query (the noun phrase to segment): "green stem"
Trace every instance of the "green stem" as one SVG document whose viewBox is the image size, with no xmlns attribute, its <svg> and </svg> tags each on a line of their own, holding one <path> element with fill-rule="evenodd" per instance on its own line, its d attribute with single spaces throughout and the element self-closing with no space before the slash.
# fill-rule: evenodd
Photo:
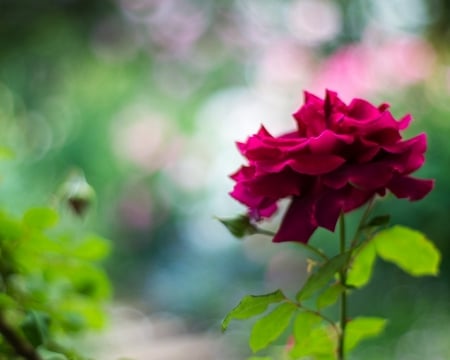
<svg viewBox="0 0 450 360">
<path fill-rule="evenodd" d="M 272 236 L 272 238 L 275 234 L 274 232 L 267 230 L 259 228 L 257 228 L 256 233 L 259 234 L 270 236 Z"/>
<path fill-rule="evenodd" d="M 340 308 L 340 327 L 341 331 L 338 340 L 338 360 L 345 360 L 344 346 L 345 338 L 345 333 L 347 318 L 347 294 L 344 290 L 341 295 Z M 342 213 L 339 220 L 340 228 L 340 254 L 345 253 L 346 249 L 346 232 L 344 214 Z M 343 286 L 346 286 L 346 276 L 347 268 L 345 267 L 339 272 L 340 281 Z"/>
<path fill-rule="evenodd" d="M 41 360 L 41 358 L 37 352 L 29 342 L 24 338 L 13 328 L 8 324 L 0 312 L 0 334 L 3 338 L 14 350 L 16 354 L 22 357 L 27 360 Z"/>
<path fill-rule="evenodd" d="M 303 247 L 316 255 L 327 262 L 329 259 L 327 255 L 325 253 L 311 245 L 304 243 L 297 242 L 295 243 Z M 257 227 L 256 233 L 259 234 L 271 236 L 273 237 L 276 234 L 270 231 L 258 228 Z"/>
<path fill-rule="evenodd" d="M 375 196 L 373 196 L 369 201 L 367 206 L 363 214 L 360 219 L 360 221 L 356 230 L 356 232 L 351 243 L 351 248 L 354 248 L 358 242 L 358 241 L 361 231 L 366 223 L 374 204 Z"/>
</svg>

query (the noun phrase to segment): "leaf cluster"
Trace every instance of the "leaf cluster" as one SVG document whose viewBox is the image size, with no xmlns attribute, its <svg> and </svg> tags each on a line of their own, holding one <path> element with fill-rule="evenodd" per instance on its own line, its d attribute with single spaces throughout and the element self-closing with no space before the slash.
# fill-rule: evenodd
<svg viewBox="0 0 450 360">
<path fill-rule="evenodd" d="M 355 244 L 347 251 L 324 261 L 308 278 L 294 300 L 287 298 L 281 290 L 258 296 L 245 296 L 241 301 L 223 320 L 222 331 L 226 330 L 232 320 L 240 320 L 258 317 L 251 330 L 249 341 L 249 345 L 253 353 L 266 349 L 280 339 L 284 339 L 281 349 L 282 359 L 303 359 L 331 360 L 336 359 L 339 338 L 343 330 L 340 323 L 329 318 L 323 313 L 323 309 L 336 303 L 344 292 L 349 292 L 368 283 L 372 275 L 373 267 L 377 257 L 393 263 L 412 276 L 437 275 L 440 261 L 439 251 L 422 233 L 402 226 L 396 226 L 378 231 L 372 231 L 385 223 L 386 219 L 376 218 L 359 230 L 370 230 L 370 236 L 360 244 Z M 388 322 L 384 319 L 373 317 L 357 317 L 346 321 L 343 347 L 345 352 L 349 352 L 365 339 L 376 336 L 382 332 Z M 345 283 L 341 283 L 341 273 L 345 273 Z M 314 303 L 313 308 L 305 306 L 305 302 Z M 268 357 L 253 357 L 250 359 L 272 359 Z M 290 340 L 287 340 L 287 334 L 291 334 Z"/>
<path fill-rule="evenodd" d="M 101 328 L 105 321 L 104 305 L 110 294 L 110 283 L 99 262 L 109 253 L 109 242 L 95 234 L 76 236 L 73 231 L 57 227 L 59 214 L 50 208 L 34 208 L 29 210 L 20 218 L 16 218 L 4 212 L 0 212 L 0 359 L 12 360 L 22 358 L 30 359 L 59 360 L 71 359 L 80 360 L 84 358 L 71 349 L 73 338 L 87 330 Z"/>
</svg>

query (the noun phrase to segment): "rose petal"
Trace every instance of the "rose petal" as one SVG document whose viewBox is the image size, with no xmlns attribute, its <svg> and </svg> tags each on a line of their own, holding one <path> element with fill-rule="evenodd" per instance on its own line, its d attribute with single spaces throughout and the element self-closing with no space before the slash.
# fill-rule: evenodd
<svg viewBox="0 0 450 360">
<path fill-rule="evenodd" d="M 316 230 L 317 226 L 314 216 L 314 204 L 315 198 L 312 196 L 305 197 L 293 197 L 292 201 L 284 216 L 279 228 L 272 242 L 283 242 L 292 241 L 296 242 L 307 243 L 312 234 Z"/>
<path fill-rule="evenodd" d="M 296 155 L 294 159 L 288 165 L 295 171 L 301 174 L 314 175 L 318 175 L 325 174 L 332 171 L 336 169 L 340 166 L 345 163 L 345 159 L 336 155 L 307 154 L 303 155 Z"/>
<path fill-rule="evenodd" d="M 332 231 L 334 231 L 339 217 L 342 212 L 346 213 L 359 207 L 365 203 L 374 195 L 374 191 L 364 191 L 348 185 L 340 190 L 334 190 L 322 191 L 322 195 L 316 203 L 315 212 L 315 216 L 318 225 Z"/>
<path fill-rule="evenodd" d="M 230 178 L 238 182 L 252 180 L 255 174 L 255 167 L 253 166 L 242 166 L 240 169 L 231 175 L 230 174 Z"/>
<path fill-rule="evenodd" d="M 320 135 L 327 127 L 325 116 L 323 109 L 317 108 L 316 106 L 308 105 L 304 105 L 298 112 L 294 113 L 294 117 L 297 121 L 299 132 L 303 135 L 307 137 L 311 137 Z"/>
<path fill-rule="evenodd" d="M 366 163 L 373 159 L 379 152 L 381 148 L 379 144 L 373 141 L 368 140 L 363 138 L 359 138 L 354 150 L 353 150 L 355 154 L 355 161 L 358 163 Z"/>
<path fill-rule="evenodd" d="M 252 190 L 256 195 L 272 197 L 278 199 L 294 195 L 300 195 L 300 189 L 307 189 L 309 180 L 308 178 L 300 177 L 289 169 L 286 170 L 278 173 L 264 175 L 260 177 L 254 178 L 251 184 Z"/>
<path fill-rule="evenodd" d="M 249 214 L 253 219 L 258 221 L 262 217 L 270 217 L 277 210 L 276 201 L 279 199 L 273 199 L 269 197 L 260 196 L 253 193 L 250 189 L 243 184 L 239 183 L 234 186 L 233 192 L 230 192 L 230 196 L 231 196 L 249 208 Z"/>
<path fill-rule="evenodd" d="M 321 197 L 317 201 L 315 209 L 315 217 L 318 225 L 327 229 L 331 231 L 334 231 L 338 219 L 342 211 L 344 206 L 344 202 L 341 195 L 339 191 L 334 190 L 330 191 L 325 190 Z"/>
<path fill-rule="evenodd" d="M 313 104 L 315 105 L 322 106 L 324 102 L 323 99 L 322 99 L 315 95 L 307 91 L 304 91 L 304 104 L 302 107 L 305 105 L 309 105 Z"/>
<path fill-rule="evenodd" d="M 327 129 L 318 136 L 313 138 L 309 139 L 309 147 L 310 151 L 314 154 L 328 154 L 332 153 L 335 154 L 339 154 L 342 147 L 346 144 L 351 144 L 354 140 L 354 136 L 350 135 L 345 135 L 337 134 Z"/>
<path fill-rule="evenodd" d="M 414 148 L 414 152 L 423 153 L 426 151 L 427 147 L 426 134 L 423 133 L 405 141 L 400 141 L 394 144 L 387 145 L 383 145 L 382 148 L 386 151 L 390 153 L 397 154 L 402 153 L 409 150 L 409 149 Z"/>
<path fill-rule="evenodd" d="M 257 208 L 262 201 L 264 197 L 254 194 L 253 192 L 249 191 L 249 188 L 241 183 L 237 183 L 229 194 L 234 198 L 237 200 L 250 208 Z"/>
<path fill-rule="evenodd" d="M 260 217 L 267 218 L 271 217 L 277 210 L 278 208 L 277 204 L 272 202 L 263 207 L 259 210 L 259 213 Z M 260 220 L 256 217 L 255 215 L 255 219 Z"/>
<path fill-rule="evenodd" d="M 433 189 L 434 185 L 434 181 L 427 179 L 418 179 L 408 176 L 398 176 L 393 178 L 390 182 L 387 187 L 396 197 L 401 198 L 407 198 L 412 201 L 421 199 L 429 193 Z"/>
<path fill-rule="evenodd" d="M 371 163 L 363 164 L 347 165 L 340 170 L 330 174 L 325 175 L 323 178 L 323 183 L 327 186 L 336 189 L 342 188 L 350 184 L 362 190 L 373 190 L 385 186 L 389 182 L 393 175 L 392 168 L 385 163 L 381 162 L 377 163 Z"/>
<path fill-rule="evenodd" d="M 349 116 L 357 120 L 373 120 L 380 116 L 381 112 L 378 108 L 366 101 L 361 99 L 353 99 L 348 107 L 348 116 Z"/>
<path fill-rule="evenodd" d="M 412 116 L 409 114 L 407 114 L 399 121 L 398 126 L 400 130 L 404 130 L 409 127 L 409 125 L 412 120 Z"/>
</svg>

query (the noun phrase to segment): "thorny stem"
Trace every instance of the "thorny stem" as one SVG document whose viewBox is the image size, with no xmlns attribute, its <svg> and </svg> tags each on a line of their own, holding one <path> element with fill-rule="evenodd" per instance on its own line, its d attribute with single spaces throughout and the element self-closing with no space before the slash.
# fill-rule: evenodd
<svg viewBox="0 0 450 360">
<path fill-rule="evenodd" d="M 21 356 L 27 360 L 41 360 L 41 358 L 37 352 L 30 343 L 14 330 L 6 321 L 0 312 L 0 334 L 9 345 L 14 349 L 15 353 Z"/>
<path fill-rule="evenodd" d="M 340 329 L 341 329 L 338 340 L 338 360 L 344 360 L 345 358 L 344 348 L 345 338 L 345 334 L 347 318 L 347 295 L 346 291 L 341 292 L 340 311 Z M 342 213 L 339 220 L 340 227 L 340 254 L 344 254 L 346 250 L 346 234 L 345 221 L 344 214 Z M 346 285 L 347 268 L 345 267 L 340 271 L 339 276 L 341 284 L 345 287 Z"/>
</svg>

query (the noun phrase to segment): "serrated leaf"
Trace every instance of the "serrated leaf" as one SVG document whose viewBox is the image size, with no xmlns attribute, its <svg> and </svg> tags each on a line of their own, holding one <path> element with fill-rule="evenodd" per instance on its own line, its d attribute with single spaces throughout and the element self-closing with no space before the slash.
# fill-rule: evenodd
<svg viewBox="0 0 450 360">
<path fill-rule="evenodd" d="M 339 283 L 335 283 L 326 289 L 325 291 L 321 293 L 317 299 L 317 307 L 320 309 L 324 308 L 333 304 L 337 302 L 339 298 L 339 296 L 347 289 L 343 285 Z"/>
<path fill-rule="evenodd" d="M 381 231 L 375 235 L 372 241 L 375 245 L 378 255 L 385 260 L 393 263 L 412 276 L 438 275 L 439 267 L 441 257 L 440 252 L 431 241 L 426 238 L 421 232 L 402 226 L 395 226 L 388 229 Z"/>
<path fill-rule="evenodd" d="M 358 345 L 362 341 L 369 338 L 377 336 L 382 333 L 388 321 L 385 319 L 374 317 L 359 317 L 354 319 L 347 323 L 346 328 L 345 344 L 344 345 L 346 352 L 350 351 Z"/>
<path fill-rule="evenodd" d="M 376 251 L 374 243 L 371 241 L 367 241 L 369 242 L 363 244 L 357 249 L 347 274 L 347 285 L 357 287 L 361 287 L 367 284 L 371 277 L 376 258 Z"/>
<path fill-rule="evenodd" d="M 250 218 L 246 215 L 240 215 L 234 218 L 225 219 L 217 218 L 228 230 L 231 234 L 237 238 L 242 238 L 248 235 L 256 234 L 258 230 L 256 226 L 251 223 Z"/>
<path fill-rule="evenodd" d="M 21 324 L 21 328 L 26 337 L 31 344 L 35 347 L 37 347 L 45 343 L 48 338 L 49 332 L 50 317 L 45 313 L 40 312 L 36 311 L 29 311 L 26 315 L 24 319 Z"/>
<path fill-rule="evenodd" d="M 249 295 L 245 296 L 235 308 L 228 313 L 222 322 L 222 331 L 226 330 L 231 320 L 236 319 L 238 320 L 247 319 L 260 314 L 266 311 L 267 307 L 271 304 L 277 303 L 287 299 L 281 290 L 276 291 L 268 294 L 262 295 Z"/>
<path fill-rule="evenodd" d="M 298 309 L 296 305 L 292 303 L 283 303 L 275 308 L 273 311 L 259 319 L 254 325 L 251 331 L 249 342 L 250 347 L 254 353 L 265 348 L 280 337 L 288 327 L 294 312 Z"/>
<path fill-rule="evenodd" d="M 333 277 L 346 263 L 349 253 L 343 253 L 332 258 L 326 262 L 318 270 L 318 271 L 311 275 L 306 282 L 301 290 L 297 293 L 297 300 L 302 301 L 308 299 L 325 286 Z"/>
<path fill-rule="evenodd" d="M 57 223 L 59 218 L 58 213 L 54 210 L 50 208 L 32 208 L 25 213 L 23 219 L 24 223 L 33 228 L 41 229 L 45 229 L 49 228 L 53 226 Z"/>
</svg>

